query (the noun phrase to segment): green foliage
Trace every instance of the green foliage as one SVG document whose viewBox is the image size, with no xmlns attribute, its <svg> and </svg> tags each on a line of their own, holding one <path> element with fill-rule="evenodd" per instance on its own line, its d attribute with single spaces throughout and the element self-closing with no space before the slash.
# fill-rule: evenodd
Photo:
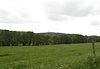
<svg viewBox="0 0 100 69">
<path fill-rule="evenodd" d="M 4 30 L 0 30 L 0 46 L 16 46 L 20 45 L 27 46 L 28 45 L 29 46 L 33 45 L 33 46 L 37 45 L 37 46 L 41 45 L 45 45 L 58 44 L 65 44 L 78 43 L 82 43 L 91 42 L 91 36 L 85 36 L 78 34 L 69 34 L 55 33 L 47 33 L 49 34 L 41 33 L 42 34 L 38 33 L 34 33 L 30 31 L 26 32 L 20 31 L 14 31 Z M 97 38 L 96 36 L 97 42 L 99 42 L 100 38 L 99 37 Z"/>
</svg>

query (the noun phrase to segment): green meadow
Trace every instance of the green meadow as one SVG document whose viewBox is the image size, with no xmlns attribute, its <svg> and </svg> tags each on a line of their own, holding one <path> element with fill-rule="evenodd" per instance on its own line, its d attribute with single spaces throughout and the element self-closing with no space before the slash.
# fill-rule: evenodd
<svg viewBox="0 0 100 69">
<path fill-rule="evenodd" d="M 96 59 L 94 62 L 93 53 L 92 55 L 92 50 L 91 43 L 85 43 L 83 44 L 69 44 L 53 45 L 37 46 L 0 46 L 0 69 L 100 69 L 100 43 L 96 43 Z"/>
</svg>

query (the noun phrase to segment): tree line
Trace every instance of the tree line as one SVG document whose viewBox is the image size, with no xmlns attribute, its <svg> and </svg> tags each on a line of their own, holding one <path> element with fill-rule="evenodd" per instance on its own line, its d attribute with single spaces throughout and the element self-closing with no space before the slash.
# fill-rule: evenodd
<svg viewBox="0 0 100 69">
<path fill-rule="evenodd" d="M 56 35 L 47 35 L 39 33 L 35 33 L 30 31 L 24 32 L 26 31 L 14 31 L 4 30 L 0 30 L 0 46 L 34 46 L 38 45 L 36 46 L 45 45 L 60 44 L 65 44 L 80 43 L 84 43 L 91 42 L 92 36 L 86 36 L 78 34 L 57 34 L 56 32 Z M 100 42 L 100 36 L 96 36 L 96 42 Z"/>
</svg>

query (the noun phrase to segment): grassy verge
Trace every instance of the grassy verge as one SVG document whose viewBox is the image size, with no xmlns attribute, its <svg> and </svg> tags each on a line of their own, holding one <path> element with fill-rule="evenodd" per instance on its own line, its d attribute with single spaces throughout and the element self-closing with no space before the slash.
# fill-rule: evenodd
<svg viewBox="0 0 100 69">
<path fill-rule="evenodd" d="M 100 67 L 100 56 L 99 58 L 100 52 L 100 43 L 97 43 L 96 46 L 96 56 L 97 54 L 96 62 L 94 62 L 94 59 L 92 57 L 91 44 L 87 44 L 89 43 L 85 44 L 71 44 L 57 45 L 41 46 L 24 46 L 24 47 L 22 46 L 18 47 L 20 46 L 12 47 L 0 47 L 0 69 L 99 69 Z"/>
</svg>

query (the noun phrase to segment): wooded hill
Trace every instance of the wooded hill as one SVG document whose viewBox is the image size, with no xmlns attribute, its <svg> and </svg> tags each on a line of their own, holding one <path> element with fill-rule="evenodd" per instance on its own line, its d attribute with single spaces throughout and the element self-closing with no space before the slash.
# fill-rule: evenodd
<svg viewBox="0 0 100 69">
<path fill-rule="evenodd" d="M 35 33 L 30 31 L 24 32 L 26 31 L 14 31 L 4 30 L 0 30 L 0 46 L 27 46 L 25 45 L 30 46 L 34 46 L 38 45 L 36 46 L 44 45 L 59 44 L 65 44 L 80 43 L 84 43 L 91 42 L 93 36 L 86 36 L 79 34 L 71 34 L 57 33 L 53 32 L 39 33 Z M 95 36 L 95 40 L 96 42 L 100 42 L 100 36 Z"/>
</svg>

